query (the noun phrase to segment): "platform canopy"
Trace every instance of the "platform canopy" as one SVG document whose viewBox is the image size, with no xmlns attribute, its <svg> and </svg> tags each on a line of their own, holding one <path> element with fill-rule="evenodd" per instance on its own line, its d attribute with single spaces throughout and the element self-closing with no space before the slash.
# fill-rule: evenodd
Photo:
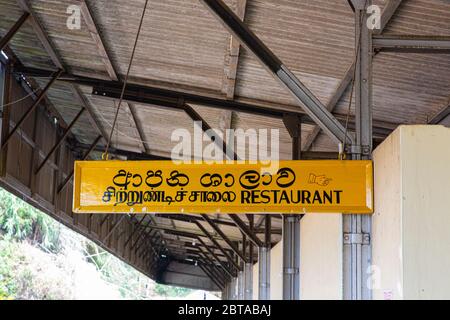
<svg viewBox="0 0 450 320">
<path fill-rule="evenodd" d="M 118 115 L 117 129 L 112 136 L 110 152 L 113 158 L 125 160 L 162 160 L 170 158 L 172 148 L 171 135 L 174 130 L 182 128 L 194 134 L 194 120 L 203 120 L 208 127 L 222 129 L 280 129 L 280 159 L 292 160 L 291 136 L 282 120 L 286 114 L 303 116 L 301 129 L 303 157 L 335 159 L 339 145 L 318 127 L 305 110 L 257 59 L 234 38 L 199 0 L 149 0 L 128 82 L 129 91 Z M 55 71 L 62 70 L 57 81 L 50 87 L 44 100 L 50 119 L 55 118 L 62 129 L 67 127 L 83 107 L 87 111 L 80 115 L 65 142 L 78 157 L 100 136 L 89 158 L 99 160 L 111 130 L 122 82 L 125 77 L 145 0 L 70 0 L 56 1 L 34 0 L 0 0 L 0 34 L 3 38 L 22 17 L 24 23 L 3 49 L 9 61 L 14 61 L 14 73 L 17 79 L 37 93 L 44 88 Z M 383 140 L 400 124 L 450 124 L 450 2 L 443 0 L 375 0 L 382 13 L 382 30 L 374 37 L 373 84 L 373 133 L 375 145 Z M 224 1 L 344 126 L 349 113 L 348 129 L 351 133 L 355 127 L 354 105 L 349 107 L 355 49 L 355 20 L 351 5 L 346 0 L 266 0 L 228 0 Z M 247 259 L 254 259 L 236 246 L 244 233 L 248 243 L 256 245 L 264 242 L 264 216 L 234 218 L 223 213 L 207 217 L 187 215 L 137 215 L 129 219 L 138 226 L 152 226 L 163 255 L 178 263 L 189 261 L 193 263 L 210 249 L 223 261 L 239 252 Z M 164 281 L 189 286 L 173 275 L 181 272 L 178 265 L 159 264 L 162 271 L 169 270 Z M 281 240 L 281 217 L 275 214 L 271 224 L 270 245 Z M 206 242 L 201 255 L 197 247 L 199 238 Z M 152 276 L 156 273 L 140 268 Z M 76 18 L 80 12 L 79 28 Z"/>
</svg>

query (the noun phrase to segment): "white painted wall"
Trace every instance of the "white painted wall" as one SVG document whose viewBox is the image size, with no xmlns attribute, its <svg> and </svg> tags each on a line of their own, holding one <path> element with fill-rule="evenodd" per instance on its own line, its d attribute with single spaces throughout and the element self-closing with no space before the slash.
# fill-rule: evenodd
<svg viewBox="0 0 450 320">
<path fill-rule="evenodd" d="M 253 300 L 258 300 L 259 286 L 259 264 L 257 263 L 255 263 L 253 267 Z"/>
<path fill-rule="evenodd" d="M 318 299 L 333 300 L 342 299 L 342 240 L 342 214 L 310 214 L 304 216 L 301 221 L 300 236 L 301 236 L 300 243 L 301 250 L 300 263 L 300 296 L 301 300 Z"/>
<path fill-rule="evenodd" d="M 339 214 L 310 214 L 303 217 L 301 221 L 301 238 L 300 242 L 301 260 L 300 269 L 301 293 L 301 299 L 342 299 L 342 242 L 337 239 L 342 239 L 342 216 Z M 280 242 L 271 250 L 271 261 L 270 292 L 272 301 L 282 299 L 282 242 Z M 258 299 L 258 264 L 255 264 L 253 270 L 253 277 L 254 281 L 253 290 L 253 295 L 254 299 Z"/>
<path fill-rule="evenodd" d="M 374 206 L 375 210 L 372 219 L 372 259 L 374 266 L 374 282 L 373 299 L 384 299 L 384 296 L 399 300 L 402 296 L 403 279 L 402 275 L 401 222 L 401 203 L 400 154 L 399 135 L 397 131 L 391 135 L 373 152 L 374 166 Z"/>
<path fill-rule="evenodd" d="M 282 241 L 281 241 L 273 247 L 271 251 L 270 264 L 270 296 L 271 300 L 282 300 L 283 296 L 283 292 L 282 290 L 283 286 L 282 267 Z"/>
<path fill-rule="evenodd" d="M 378 287 L 374 289 L 374 299 L 450 299 L 450 278 L 447 274 L 450 266 L 450 129 L 440 126 L 403 126 L 398 129 L 374 152 L 375 169 L 375 213 L 373 217 L 373 262 L 378 268 Z"/>
<path fill-rule="evenodd" d="M 450 277 L 446 274 L 450 268 L 450 129 L 440 126 L 401 126 L 374 151 L 374 170 L 375 212 L 373 216 L 373 231 L 372 238 L 374 299 L 450 299 Z M 342 299 L 342 214 L 311 214 L 305 216 L 301 221 L 301 299 Z M 271 299 L 282 299 L 282 243 L 280 242 L 271 251 Z M 258 264 L 254 265 L 254 298 L 258 297 Z"/>
</svg>

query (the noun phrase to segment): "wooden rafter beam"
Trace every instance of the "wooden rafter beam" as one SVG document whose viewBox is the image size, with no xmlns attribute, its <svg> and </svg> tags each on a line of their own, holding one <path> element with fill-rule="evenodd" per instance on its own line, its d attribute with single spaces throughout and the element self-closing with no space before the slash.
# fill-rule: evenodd
<svg viewBox="0 0 450 320">
<path fill-rule="evenodd" d="M 97 49 L 97 52 L 100 56 L 104 66 L 111 80 L 115 81 L 119 81 L 121 80 L 116 68 L 113 64 L 112 60 L 107 50 L 100 34 L 94 18 L 92 13 L 86 1 L 87 0 L 78 0 L 79 4 L 80 4 L 81 14 L 87 26 L 89 32 L 94 42 Z M 134 125 L 136 130 L 135 136 L 138 141 L 139 146 L 142 151 L 149 152 L 148 144 L 144 143 L 145 139 L 144 138 L 143 129 L 137 120 L 135 109 L 127 102 L 123 101 L 122 104 L 128 109 L 129 119 Z"/>
<path fill-rule="evenodd" d="M 15 0 L 19 6 L 27 15 L 27 19 L 26 19 L 31 26 L 36 35 L 39 40 L 52 61 L 57 68 L 64 71 L 65 69 L 62 60 L 55 50 L 51 42 L 38 19 L 32 9 L 27 0 Z M 65 129 L 67 124 L 61 115 L 51 102 L 48 97 L 48 95 L 44 96 L 44 100 L 47 105 L 60 121 Z M 33 78 L 30 82 L 34 85 L 39 86 Z"/>
<path fill-rule="evenodd" d="M 111 80 L 118 80 L 117 73 L 112 63 L 108 53 L 105 47 L 102 39 L 99 33 L 90 10 L 85 0 L 78 0 L 81 10 L 81 14 L 87 26 L 89 32 L 91 36 L 95 43 L 96 49 L 97 47 L 97 52 L 100 56 L 103 64 Z"/>
<path fill-rule="evenodd" d="M 224 74 L 223 78 L 222 91 L 225 95 L 226 99 L 233 100 L 235 96 L 237 72 L 238 68 L 239 61 L 240 47 L 240 43 L 237 38 L 230 34 L 227 41 L 228 45 L 226 51 L 224 65 Z M 227 110 L 222 112 L 220 123 L 223 127 L 222 130 L 231 129 L 232 123 L 233 111 Z M 236 13 L 241 20 L 244 20 L 246 11 L 247 0 L 234 0 L 234 3 L 233 3 Z"/>
<path fill-rule="evenodd" d="M 17 0 L 18 5 L 20 6 L 22 10 L 30 14 L 28 20 L 31 24 L 33 29 L 44 48 L 57 68 L 64 70 L 63 64 L 62 60 L 54 49 L 54 48 L 51 42 L 38 19 L 37 18 L 27 0 Z"/>
<path fill-rule="evenodd" d="M 240 43 L 238 39 L 232 35 L 229 35 L 228 45 L 224 66 L 224 79 L 222 89 L 228 99 L 234 99 L 235 92 L 237 71 L 239 59 L 240 47 Z M 245 16 L 247 0 L 234 0 L 235 12 L 240 19 L 244 20 Z"/>
<path fill-rule="evenodd" d="M 64 64 L 62 60 L 51 42 L 27 0 L 16 0 L 21 9 L 29 14 L 28 20 L 30 24 L 31 23 L 33 30 L 43 46 L 45 50 L 55 65 L 58 69 L 65 70 Z M 89 112 L 91 122 L 94 128 L 96 128 L 101 135 L 105 138 L 106 136 L 95 115 L 95 114 L 90 106 L 83 103 L 80 99 L 80 102 Z M 78 99 L 83 97 L 78 88 L 74 83 L 71 86 L 72 91 L 77 99 Z M 63 118 L 61 116 L 59 118 Z"/>
</svg>

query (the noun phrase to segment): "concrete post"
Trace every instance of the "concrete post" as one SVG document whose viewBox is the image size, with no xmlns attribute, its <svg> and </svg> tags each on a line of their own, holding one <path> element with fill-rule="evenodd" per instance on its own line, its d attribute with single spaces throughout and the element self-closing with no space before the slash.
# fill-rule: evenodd
<svg viewBox="0 0 450 320">
<path fill-rule="evenodd" d="M 243 270 L 238 272 L 238 295 L 237 299 L 240 300 L 244 300 L 245 283 L 245 279 L 244 272 Z"/>
<path fill-rule="evenodd" d="M 301 216 L 288 215 L 283 217 L 283 300 L 300 300 L 300 276 L 299 272 L 300 264 L 300 222 Z"/>
<path fill-rule="evenodd" d="M 253 300 L 253 264 L 251 263 L 246 263 L 245 266 L 245 286 L 244 299 L 247 300 Z"/>
<path fill-rule="evenodd" d="M 259 258 L 258 262 L 259 272 L 259 280 L 258 278 L 259 283 L 258 298 L 260 300 L 270 300 L 270 247 L 259 247 Z"/>
</svg>

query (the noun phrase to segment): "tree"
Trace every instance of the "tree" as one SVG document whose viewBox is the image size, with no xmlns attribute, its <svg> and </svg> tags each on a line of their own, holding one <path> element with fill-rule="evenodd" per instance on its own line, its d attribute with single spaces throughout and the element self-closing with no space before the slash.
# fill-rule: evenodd
<svg viewBox="0 0 450 320">
<path fill-rule="evenodd" d="M 31 239 L 34 243 L 38 243 L 47 250 L 55 253 L 60 250 L 60 240 L 59 242 L 60 229 L 59 224 L 51 218 L 25 202 L 0 188 L 0 231 L 4 232 L 7 238 L 11 239 L 22 240 L 26 238 Z"/>
</svg>

